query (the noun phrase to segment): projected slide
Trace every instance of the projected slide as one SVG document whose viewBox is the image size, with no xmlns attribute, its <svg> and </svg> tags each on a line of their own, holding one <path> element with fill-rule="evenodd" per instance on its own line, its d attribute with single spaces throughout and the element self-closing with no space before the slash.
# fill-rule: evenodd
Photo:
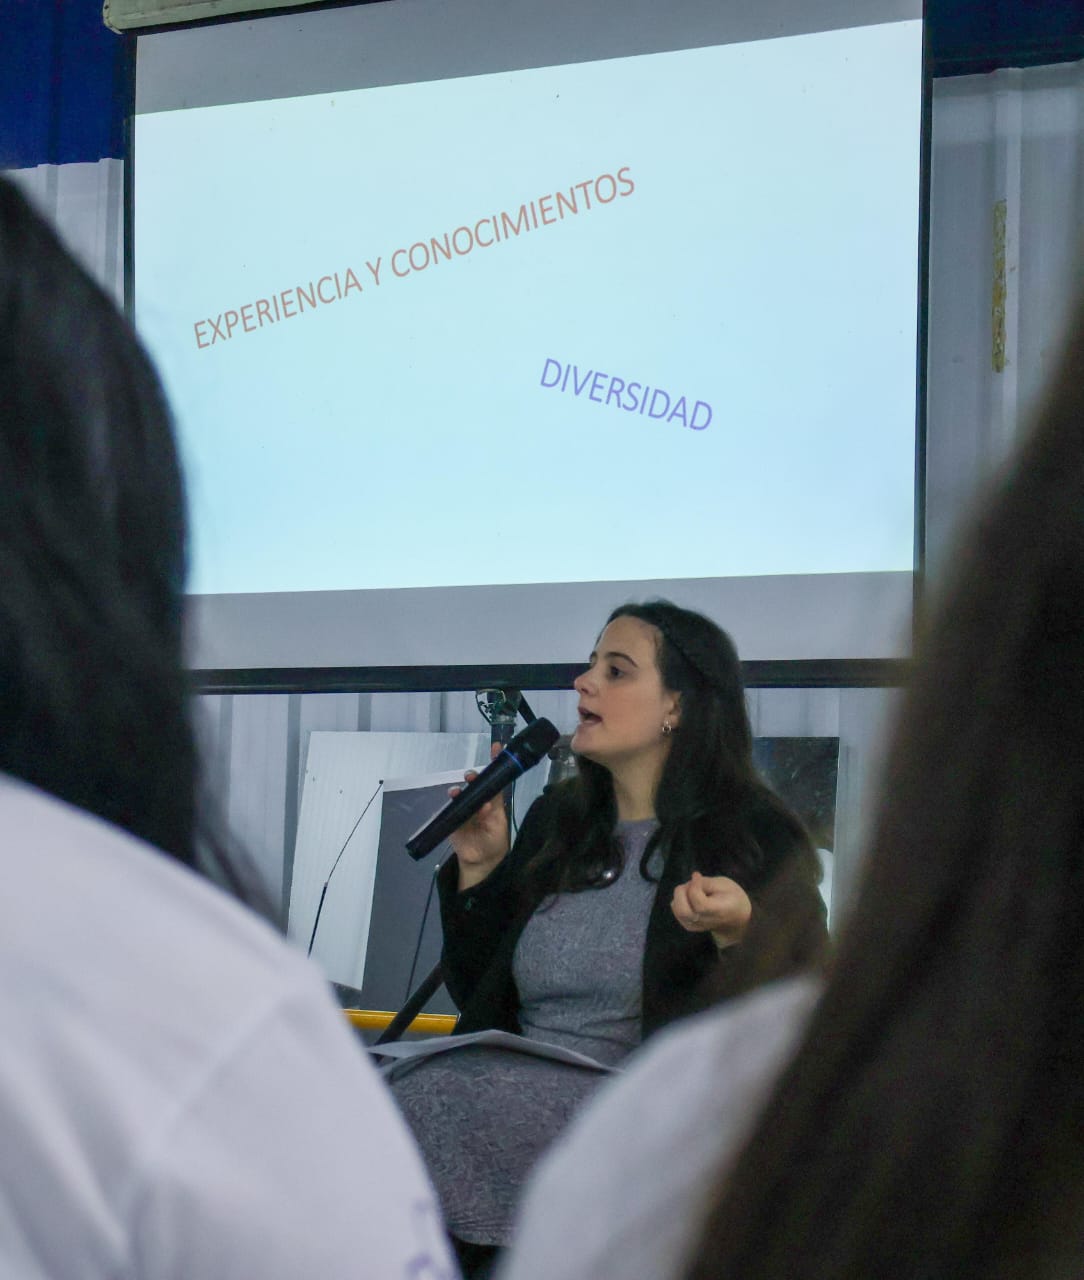
<svg viewBox="0 0 1084 1280">
<path fill-rule="evenodd" d="M 194 515 L 194 592 L 220 593 L 905 571 L 912 567 L 919 23 L 897 22 L 785 38 L 424 83 L 137 116 L 135 175 L 137 322 L 160 362 L 180 423 Z"/>
</svg>

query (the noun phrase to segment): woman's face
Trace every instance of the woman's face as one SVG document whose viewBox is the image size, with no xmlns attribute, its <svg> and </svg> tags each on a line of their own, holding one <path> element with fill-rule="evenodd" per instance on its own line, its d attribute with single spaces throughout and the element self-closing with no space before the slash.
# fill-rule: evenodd
<svg viewBox="0 0 1084 1280">
<path fill-rule="evenodd" d="M 676 729 L 679 717 L 679 696 L 664 687 L 657 663 L 659 635 L 655 628 L 637 618 L 621 615 L 606 626 L 591 657 L 588 669 L 573 682 L 579 697 L 579 722 L 571 743 L 574 752 L 611 769 L 634 760 L 646 762 L 654 757 L 661 766 L 669 752 L 671 739 L 663 730 L 664 721 Z"/>
</svg>

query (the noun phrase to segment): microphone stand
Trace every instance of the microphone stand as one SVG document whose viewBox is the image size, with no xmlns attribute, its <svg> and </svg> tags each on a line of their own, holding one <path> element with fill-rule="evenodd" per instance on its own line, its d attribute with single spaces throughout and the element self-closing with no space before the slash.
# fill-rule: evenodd
<svg viewBox="0 0 1084 1280">
<path fill-rule="evenodd" d="M 498 743 L 503 749 L 513 736 L 517 712 L 521 713 L 528 725 L 537 718 L 519 691 L 490 689 L 481 691 L 476 695 L 479 709 L 491 726 L 491 744 Z M 374 1047 L 399 1039 L 443 983 L 439 961 L 409 997 L 401 1009 L 374 1042 Z"/>
<path fill-rule="evenodd" d="M 401 1009 L 373 1043 L 377 1046 L 397 1040 L 403 1035 L 417 1016 L 443 983 L 439 961 L 410 996 Z"/>
</svg>

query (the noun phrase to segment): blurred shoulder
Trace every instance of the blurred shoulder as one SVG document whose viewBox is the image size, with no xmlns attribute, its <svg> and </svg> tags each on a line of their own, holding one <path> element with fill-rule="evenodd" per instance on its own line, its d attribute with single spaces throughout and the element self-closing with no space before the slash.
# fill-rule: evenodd
<svg viewBox="0 0 1084 1280">
<path fill-rule="evenodd" d="M 559 1273 L 568 1280 L 599 1280 L 617 1274 L 628 1280 L 676 1274 L 718 1169 L 738 1151 L 779 1072 L 799 1040 L 820 993 L 820 984 L 808 978 L 780 983 L 680 1023 L 654 1037 L 618 1079 L 607 1085 L 543 1162 L 530 1186 L 505 1280 L 531 1280 Z M 585 1219 L 583 1204 L 591 1203 L 593 1212 Z"/>
<path fill-rule="evenodd" d="M 158 1000 L 174 998 L 211 1017 L 225 1016 L 227 1001 L 235 1008 L 290 984 L 319 985 L 310 966 L 264 921 L 192 870 L 126 832 L 19 781 L 0 775 L 0 827 L 9 853 L 5 893 L 0 903 L 0 950 L 8 973 L 36 974 L 53 989 L 86 988 L 80 999 L 98 1004 L 102 1016 L 116 1010 L 124 995 L 108 981 L 109 974 L 123 975 L 134 992 L 156 991 Z"/>
</svg>

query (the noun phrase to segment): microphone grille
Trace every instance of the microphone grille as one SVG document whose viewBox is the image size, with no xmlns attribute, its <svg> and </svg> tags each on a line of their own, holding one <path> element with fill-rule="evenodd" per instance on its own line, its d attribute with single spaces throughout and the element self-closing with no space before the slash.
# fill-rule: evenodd
<svg viewBox="0 0 1084 1280">
<path fill-rule="evenodd" d="M 544 757 L 558 740 L 560 735 L 558 730 L 548 719 L 541 717 L 534 720 L 519 736 L 518 746 L 521 757 L 530 757 L 531 763 L 536 763 Z"/>
</svg>

